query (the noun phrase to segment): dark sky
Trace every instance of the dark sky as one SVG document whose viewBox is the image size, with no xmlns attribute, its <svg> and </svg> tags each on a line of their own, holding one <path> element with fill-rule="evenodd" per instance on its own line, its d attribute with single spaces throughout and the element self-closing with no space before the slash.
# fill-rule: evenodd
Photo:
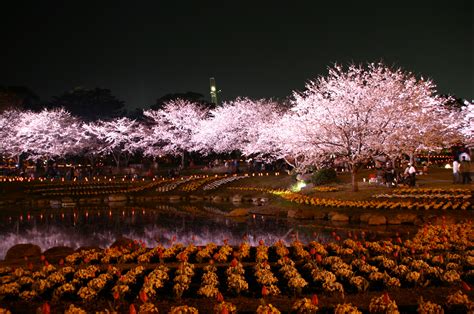
<svg viewBox="0 0 474 314">
<path fill-rule="evenodd" d="M 208 97 L 209 77 L 215 76 L 223 100 L 245 95 L 254 98 L 284 97 L 290 95 L 292 90 L 303 88 L 306 81 L 326 73 L 327 67 L 336 61 L 345 64 L 349 62 L 382 61 L 433 79 L 438 85 L 440 93 L 450 93 L 462 98 L 473 99 L 473 1 L 444 1 L 444 5 L 431 1 L 379 1 L 371 3 L 364 1 L 296 1 L 128 1 L 45 1 L 11 1 L 15 7 L 8 7 L 2 2 L 0 21 L 2 42 L 0 52 L 0 85 L 27 85 L 46 102 L 50 97 L 79 86 L 91 88 L 98 86 L 111 89 L 113 94 L 127 102 L 127 108 L 145 107 L 166 93 L 193 91 L 201 93 Z"/>
</svg>

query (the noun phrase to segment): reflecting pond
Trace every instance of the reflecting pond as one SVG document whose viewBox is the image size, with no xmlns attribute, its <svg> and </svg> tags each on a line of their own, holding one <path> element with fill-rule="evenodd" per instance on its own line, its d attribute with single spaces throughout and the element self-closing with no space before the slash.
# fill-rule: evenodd
<svg viewBox="0 0 474 314">
<path fill-rule="evenodd" d="M 332 238 L 331 231 L 336 227 L 324 222 L 315 225 L 315 221 L 295 220 L 273 216 L 251 215 L 246 217 L 232 218 L 225 215 L 230 209 L 213 207 L 202 204 L 161 204 L 144 207 L 98 207 L 78 208 L 6 210 L 0 210 L 0 259 L 4 258 L 9 248 L 18 243 L 32 243 L 40 246 L 42 250 L 57 246 L 66 246 L 75 248 L 91 246 L 108 247 L 120 236 L 143 241 L 149 248 L 159 243 L 166 246 L 174 241 L 186 244 L 192 242 L 197 245 L 204 245 L 210 241 L 221 245 L 226 238 L 231 245 L 238 245 L 245 236 L 252 245 L 257 245 L 262 238 L 267 243 L 273 243 L 280 239 L 289 242 L 298 237 L 303 243 L 316 239 L 324 242 Z M 351 229 L 356 232 L 360 226 L 347 225 L 337 231 L 341 234 Z M 384 234 L 397 231 L 398 227 L 391 230 L 383 228 Z M 366 234 L 374 239 L 379 230 Z"/>
</svg>

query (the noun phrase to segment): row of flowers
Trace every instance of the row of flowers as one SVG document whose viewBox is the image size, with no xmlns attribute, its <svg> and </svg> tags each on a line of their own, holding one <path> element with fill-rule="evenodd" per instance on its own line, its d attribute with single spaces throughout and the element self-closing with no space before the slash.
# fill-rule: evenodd
<svg viewBox="0 0 474 314">
<path fill-rule="evenodd" d="M 163 185 L 161 185 L 158 187 L 156 189 L 157 192 L 168 192 L 174 190 L 179 186 L 195 179 L 194 177 L 188 177 L 186 178 L 182 178 L 178 180 L 171 180 L 171 182 Z"/>
<path fill-rule="evenodd" d="M 377 194 L 372 197 L 377 198 L 390 198 L 388 199 L 397 198 L 422 199 L 445 199 L 443 200 L 452 199 L 467 200 L 473 197 L 472 196 L 471 194 L 405 194 L 391 193 L 389 194 Z"/>
<path fill-rule="evenodd" d="M 188 193 L 191 192 L 195 191 L 201 187 L 203 185 L 209 182 L 210 181 L 216 180 L 221 177 L 219 176 L 215 175 L 217 176 L 206 177 L 202 178 L 201 179 L 192 181 L 182 185 L 180 188 L 181 191 L 188 192 Z"/>
<path fill-rule="evenodd" d="M 203 268 L 204 273 L 201 279 L 201 285 L 198 291 L 199 295 L 209 298 L 217 297 L 219 293 L 218 284 L 219 286 L 219 281 L 217 273 L 217 268 L 211 263 Z"/>
<path fill-rule="evenodd" d="M 472 193 L 473 192 L 469 189 L 461 188 L 399 188 L 395 189 L 394 193 L 401 194 L 441 194 L 462 195 L 471 195 Z"/>
<path fill-rule="evenodd" d="M 108 190 L 104 190 L 96 191 L 98 190 L 87 192 L 54 192 L 42 193 L 42 196 L 60 196 L 58 197 L 67 196 L 89 196 L 104 195 L 117 194 L 121 194 L 130 193 L 130 190 L 124 189 L 106 189 Z"/>
<path fill-rule="evenodd" d="M 373 200 L 369 201 L 355 201 L 331 199 L 319 198 L 303 194 L 280 189 L 278 190 L 268 188 L 254 187 L 228 187 L 228 189 L 246 191 L 256 191 L 273 194 L 281 197 L 286 200 L 300 204 L 304 204 L 316 206 L 339 208 L 350 208 L 373 209 L 407 209 L 424 210 L 437 209 L 442 210 L 455 209 L 465 210 L 470 209 L 472 206 L 471 202 L 466 200 L 466 196 L 456 198 L 451 201 L 433 201 L 430 199 L 420 198 L 421 201 L 415 202 L 411 200 L 409 201 L 377 201 Z"/>
<path fill-rule="evenodd" d="M 228 290 L 236 294 L 240 294 L 240 293 L 248 290 L 249 288 L 248 284 L 244 277 L 245 271 L 241 262 L 234 258 L 230 264 L 230 265 L 226 270 L 227 282 Z"/>
<path fill-rule="evenodd" d="M 73 182 L 69 181 L 65 182 L 49 182 L 38 184 L 32 184 L 28 185 L 28 192 L 45 191 L 56 188 L 66 189 L 71 188 L 92 188 L 110 185 L 112 184 L 121 185 L 128 185 L 132 183 L 132 182 L 117 181 L 113 180 L 111 184 L 105 177 L 103 181 L 81 181 Z"/>
<path fill-rule="evenodd" d="M 104 183 L 102 184 L 95 184 L 91 183 L 91 184 L 76 185 L 72 186 L 68 185 L 60 186 L 62 185 L 51 186 L 39 189 L 32 189 L 27 192 L 34 193 L 52 192 L 57 191 L 82 191 L 97 190 L 115 188 L 125 188 L 129 186 L 129 183 Z"/>
<path fill-rule="evenodd" d="M 30 192 L 39 193 L 45 196 L 55 196 L 78 195 L 96 195 L 120 193 L 131 193 L 143 191 L 155 188 L 159 192 L 168 192 L 174 190 L 179 187 L 183 192 L 191 192 L 196 190 L 210 181 L 218 181 L 213 184 L 211 183 L 204 186 L 205 191 L 215 189 L 224 184 L 246 177 L 247 176 L 234 177 L 226 177 L 220 180 L 216 180 L 218 176 L 211 177 L 191 176 L 186 178 L 172 179 L 162 179 L 132 187 L 130 184 L 118 183 L 113 184 L 109 183 L 99 184 L 101 183 L 84 183 L 73 186 L 68 185 L 64 186 L 50 187 L 33 190 Z"/>
<path fill-rule="evenodd" d="M 319 192 L 337 192 L 342 190 L 336 187 L 326 186 L 317 186 L 313 188 L 314 191 Z"/>
<path fill-rule="evenodd" d="M 398 237 L 389 241 L 365 241 L 364 235 L 360 234 L 360 241 L 356 235 L 348 234 L 348 238 L 341 242 L 339 234 L 334 236 L 335 240 L 325 245 L 315 242 L 309 243 L 309 249 L 305 250 L 302 243 L 297 241 L 293 242 L 292 247 L 293 256 L 298 260 L 308 258 L 309 254 L 308 250 L 315 250 L 319 254 L 323 256 L 328 255 L 327 250 L 331 250 L 338 255 L 345 256 L 351 256 L 355 253 L 364 254 L 369 251 L 374 254 L 393 254 L 397 251 L 401 256 L 414 255 L 434 251 L 441 251 L 448 259 L 439 258 L 435 259 L 437 264 L 443 264 L 447 261 L 452 260 L 461 261 L 460 255 L 454 252 L 459 251 L 465 256 L 462 262 L 474 266 L 474 260 L 467 254 L 472 246 L 472 241 L 469 237 L 472 230 L 472 224 L 468 223 L 460 224 L 445 224 L 442 217 L 440 225 L 427 225 L 421 228 L 413 239 L 403 241 Z M 194 257 L 199 263 L 207 261 L 212 258 L 220 262 L 226 262 L 231 255 L 236 253 L 239 258 L 248 258 L 250 253 L 250 245 L 245 240 L 240 246 L 238 252 L 233 252 L 233 248 L 226 243 L 217 250 L 218 246 L 212 242 L 203 247 L 197 247 L 192 244 L 186 246 L 176 243 L 167 248 L 160 245 L 148 250 L 143 243 L 136 241 L 123 247 L 111 247 L 102 251 L 96 250 L 84 250 L 71 254 L 65 258 L 65 262 L 71 266 L 80 264 L 141 263 L 152 263 L 179 260 L 179 256 L 186 255 L 187 259 Z M 255 258 L 256 262 L 268 260 L 268 248 L 262 240 L 255 249 Z M 273 248 L 280 257 L 288 255 L 288 249 L 282 241 L 278 241 Z"/>
<path fill-rule="evenodd" d="M 231 177 L 226 177 L 219 180 L 214 181 L 205 185 L 204 185 L 202 189 L 205 191 L 214 190 L 222 186 L 222 185 L 230 183 L 235 181 L 245 179 L 243 178 L 248 178 L 248 176 L 229 176 Z"/>
<path fill-rule="evenodd" d="M 391 298 L 389 294 L 386 292 L 381 295 L 372 297 L 370 301 L 369 308 L 369 313 L 389 313 L 393 314 L 400 313 L 396 301 Z M 469 312 L 473 310 L 473 303 L 468 300 L 468 296 L 461 291 L 457 291 L 447 296 L 445 304 L 446 310 L 452 310 L 460 306 Z M 315 294 L 310 298 L 305 298 L 297 299 L 292 305 L 291 310 L 296 313 L 316 313 L 319 309 L 319 300 Z M 425 301 L 421 296 L 418 301 L 417 313 L 423 314 L 436 313 L 444 313 L 444 307 L 431 301 Z M 134 303 L 130 304 L 129 309 L 129 313 L 136 313 L 140 314 L 151 313 L 158 313 L 158 308 L 152 303 L 142 299 L 142 303 L 137 310 Z M 237 313 L 237 307 L 232 303 L 224 301 L 221 295 L 212 311 L 217 314 L 228 313 Z M 354 305 L 350 303 L 343 303 L 335 305 L 334 310 L 334 314 L 361 314 L 362 312 Z M 260 314 L 277 314 L 281 313 L 278 308 L 262 299 L 260 304 L 257 308 L 255 313 Z M 185 305 L 171 307 L 169 314 L 195 314 L 199 313 L 197 308 Z M 79 306 L 71 303 L 68 308 L 64 311 L 64 314 L 86 314 L 87 312 Z M 51 314 L 51 308 L 48 303 L 44 303 L 41 307 L 38 308 L 37 313 L 47 314 Z M 0 307 L 0 313 L 5 314 L 12 314 L 9 310 Z M 108 309 L 98 313 L 110 313 Z"/>
<path fill-rule="evenodd" d="M 104 195 L 108 194 L 131 193 L 139 192 L 151 189 L 171 180 L 167 179 L 163 179 L 161 180 L 154 181 L 144 184 L 135 184 L 131 185 L 130 183 L 125 184 L 121 183 L 108 183 L 103 185 L 93 184 L 84 186 L 72 187 L 65 187 L 47 188 L 39 190 L 35 190 L 31 193 L 40 193 L 44 196 L 83 196 Z"/>
<path fill-rule="evenodd" d="M 268 192 L 279 196 L 289 201 L 300 204 L 304 204 L 316 206 L 339 208 L 351 208 L 374 209 L 399 209 L 432 210 L 446 210 L 450 209 L 455 210 L 457 209 L 462 210 L 470 209 L 472 205 L 469 201 L 454 201 L 456 200 L 445 202 L 441 201 L 419 202 L 407 201 L 403 202 L 399 201 L 398 202 L 380 201 L 354 201 L 330 199 L 318 198 L 287 191 L 272 191 L 274 190 Z"/>
<path fill-rule="evenodd" d="M 179 265 L 176 271 L 174 280 L 173 291 L 174 295 L 179 299 L 181 298 L 184 292 L 188 290 L 193 276 L 194 276 L 194 265 L 183 260 Z"/>
</svg>

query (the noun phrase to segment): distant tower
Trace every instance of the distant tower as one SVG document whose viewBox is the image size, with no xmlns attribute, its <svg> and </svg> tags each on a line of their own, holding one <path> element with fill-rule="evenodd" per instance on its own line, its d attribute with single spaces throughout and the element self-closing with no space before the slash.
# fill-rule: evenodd
<svg viewBox="0 0 474 314">
<path fill-rule="evenodd" d="M 211 77 L 210 80 L 210 88 L 211 102 L 217 106 L 218 104 L 217 94 L 218 92 L 216 86 L 215 78 L 213 77 Z"/>
</svg>

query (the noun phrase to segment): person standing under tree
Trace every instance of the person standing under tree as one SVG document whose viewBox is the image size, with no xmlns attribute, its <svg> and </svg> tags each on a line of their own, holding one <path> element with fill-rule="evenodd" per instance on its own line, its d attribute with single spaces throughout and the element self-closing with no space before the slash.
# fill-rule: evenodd
<svg viewBox="0 0 474 314">
<path fill-rule="evenodd" d="M 470 161 L 467 160 L 465 156 L 463 156 L 460 165 L 459 169 L 462 177 L 462 184 L 469 184 L 471 180 L 470 175 Z"/>
<path fill-rule="evenodd" d="M 405 170 L 404 175 L 407 177 L 408 185 L 414 187 L 416 184 L 416 169 L 410 162 Z"/>
<path fill-rule="evenodd" d="M 453 173 L 453 184 L 456 184 L 460 183 L 460 164 L 456 158 L 453 162 L 453 167 L 452 165 Z"/>
</svg>

